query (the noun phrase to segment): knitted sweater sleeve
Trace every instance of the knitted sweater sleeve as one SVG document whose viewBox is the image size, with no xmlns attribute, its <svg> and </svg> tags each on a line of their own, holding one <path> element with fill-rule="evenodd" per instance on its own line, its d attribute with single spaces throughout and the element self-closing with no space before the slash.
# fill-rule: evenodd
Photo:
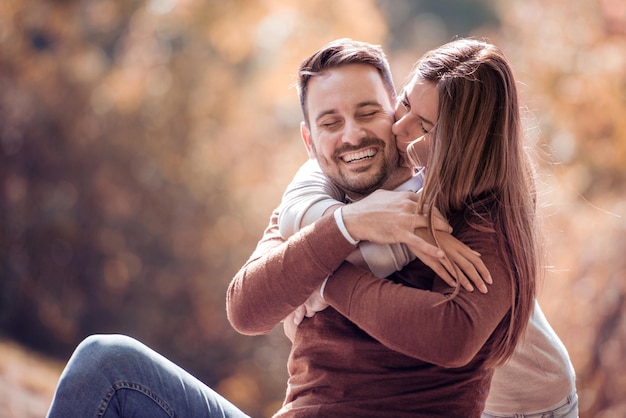
<svg viewBox="0 0 626 418">
<path fill-rule="evenodd" d="M 359 270 L 348 264 L 343 264 L 329 279 L 325 288 L 325 298 L 330 305 L 374 338 L 389 348 L 420 360 L 445 367 L 459 367 L 468 364 L 485 344 L 494 332 L 507 332 L 503 322 L 511 307 L 511 290 L 513 278 L 503 246 L 495 233 L 480 232 L 468 227 L 460 228 L 454 227 L 457 238 L 481 253 L 483 261 L 491 273 L 494 281 L 487 294 L 462 290 L 455 297 L 451 297 L 453 290 L 441 280 L 435 280 L 431 291 L 418 289 L 395 283 L 391 280 L 380 279 L 365 271 Z M 404 269 L 403 273 L 413 271 L 422 272 L 428 269 L 417 259 Z"/>
<path fill-rule="evenodd" d="M 306 227 L 286 240 L 281 237 L 278 231 L 278 214 L 276 210 L 271 217 L 270 222 L 252 255 L 232 279 L 227 291 L 227 315 L 232 326 L 240 333 L 254 335 L 268 332 L 297 307 L 301 305 L 316 288 L 320 286 L 324 279 L 340 266 L 343 261 L 355 247 L 344 238 L 333 217 L 325 217 L 311 225 Z"/>
</svg>

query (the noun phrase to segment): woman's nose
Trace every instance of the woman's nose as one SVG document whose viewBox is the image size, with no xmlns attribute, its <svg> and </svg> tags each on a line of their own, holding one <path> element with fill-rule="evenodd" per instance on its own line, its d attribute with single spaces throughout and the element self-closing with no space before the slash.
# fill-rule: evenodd
<svg viewBox="0 0 626 418">
<path fill-rule="evenodd" d="M 392 126 L 392 133 L 396 136 L 397 140 L 398 146 L 402 151 L 405 151 L 408 144 L 400 145 L 405 142 L 407 138 L 407 132 L 405 128 L 405 123 L 404 118 L 399 118 Z"/>
<path fill-rule="evenodd" d="M 401 135 L 406 133 L 406 129 L 404 128 L 405 124 L 405 118 L 401 117 L 396 120 L 392 126 L 392 133 L 395 135 Z"/>
</svg>

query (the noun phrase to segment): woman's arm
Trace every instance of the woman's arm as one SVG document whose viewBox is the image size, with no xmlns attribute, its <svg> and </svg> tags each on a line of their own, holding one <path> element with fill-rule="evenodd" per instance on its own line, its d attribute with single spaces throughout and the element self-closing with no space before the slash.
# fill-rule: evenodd
<svg viewBox="0 0 626 418">
<path fill-rule="evenodd" d="M 322 172 L 317 161 L 310 159 L 303 164 L 285 190 L 278 211 L 278 224 L 280 233 L 283 238 L 287 238 L 294 234 L 303 227 L 311 224 L 333 209 L 343 205 L 345 198 L 344 193 L 330 181 L 326 177 Z"/>
<path fill-rule="evenodd" d="M 267 332 L 305 301 L 322 283 L 326 277 L 336 270 L 356 247 L 340 228 L 343 223 L 340 216 L 325 216 L 285 240 L 278 233 L 278 216 L 276 211 L 271 218 L 270 223 L 256 249 L 248 261 L 239 271 L 232 280 L 227 293 L 227 310 L 229 319 L 236 330 L 246 334 L 257 334 Z M 414 234 L 416 195 L 410 192 L 388 192 L 381 206 L 379 199 L 366 198 L 344 207 L 340 211 L 352 206 L 356 209 L 350 218 L 354 225 L 375 223 L 374 227 L 364 227 L 371 235 L 373 241 L 385 244 L 401 242 L 412 248 L 416 248 L 433 257 L 437 256 L 440 250 L 430 245 Z"/>
<path fill-rule="evenodd" d="M 503 321 L 511 307 L 511 291 L 513 278 L 507 255 L 503 253 L 504 246 L 495 233 L 479 232 L 466 225 L 459 227 L 455 226 L 456 237 L 481 252 L 483 260 L 495 279 L 486 295 L 461 289 L 457 295 L 452 297 L 454 290 L 440 280 L 435 280 L 431 292 L 397 284 L 389 280 L 382 280 L 365 271 L 359 271 L 345 262 L 329 279 L 324 290 L 324 299 L 339 312 L 384 345 L 403 354 L 445 367 L 459 367 L 468 363 L 486 343 L 494 332 L 506 332 L 507 321 Z M 423 275 L 428 270 L 417 259 L 403 270 L 403 274 Z"/>
<path fill-rule="evenodd" d="M 400 270 L 418 256 L 421 260 L 434 269 L 447 284 L 454 285 L 457 280 L 467 289 L 473 289 L 471 282 L 484 294 L 487 290 L 485 283 L 492 283 L 489 273 L 477 254 L 468 247 L 448 233 L 441 235 L 440 244 L 448 256 L 448 260 L 438 260 L 423 252 L 410 250 L 402 243 L 391 243 L 383 244 L 365 240 L 360 243 L 358 249 L 351 253 L 347 260 L 360 267 L 367 268 L 379 277 L 386 277 L 395 272 Z M 298 171 L 284 193 L 279 210 L 279 229 L 282 236 L 286 238 L 290 236 L 301 228 L 344 205 L 345 195 L 323 173 L 316 160 L 308 160 Z M 395 190 L 418 192 L 421 188 L 423 183 L 423 173 L 419 173 Z M 431 236 L 427 228 L 416 229 L 416 234 L 434 249 L 435 242 L 430 240 Z M 437 212 L 435 228 L 445 230 L 449 227 L 446 220 Z M 424 223 L 426 219 L 418 219 Z"/>
<path fill-rule="evenodd" d="M 279 209 L 278 223 L 281 236 L 286 238 L 292 235 L 303 227 L 312 223 L 321 218 L 325 214 L 331 212 L 337 208 L 344 205 L 345 196 L 343 192 L 330 181 L 322 172 L 316 160 L 308 160 L 298 171 L 284 192 Z M 410 262 L 415 259 L 415 255 L 402 244 L 398 243 L 390 244 L 379 244 L 365 241 L 360 243 L 358 250 L 350 256 L 350 261 L 356 262 L 360 266 L 369 268 L 377 277 L 386 277 L 396 271 L 401 269 Z M 421 181 L 416 185 L 416 189 L 421 188 Z"/>
</svg>

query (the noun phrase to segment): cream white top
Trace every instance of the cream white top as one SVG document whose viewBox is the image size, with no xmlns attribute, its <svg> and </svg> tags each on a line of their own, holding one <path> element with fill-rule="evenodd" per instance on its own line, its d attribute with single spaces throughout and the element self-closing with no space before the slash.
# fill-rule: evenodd
<svg viewBox="0 0 626 418">
<path fill-rule="evenodd" d="M 550 325 L 536 300 L 534 310 L 529 322 L 524 339 L 519 343 L 512 357 L 503 365 L 495 370 L 485 410 L 492 413 L 507 414 L 524 413 L 529 414 L 550 409 L 556 406 L 575 390 L 575 372 L 566 348 Z"/>
</svg>

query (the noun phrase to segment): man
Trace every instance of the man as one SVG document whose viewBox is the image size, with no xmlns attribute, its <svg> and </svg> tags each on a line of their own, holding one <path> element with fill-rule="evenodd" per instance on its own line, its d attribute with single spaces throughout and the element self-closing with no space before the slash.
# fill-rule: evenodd
<svg viewBox="0 0 626 418">
<path fill-rule="evenodd" d="M 278 234 L 275 213 L 256 250 L 231 283 L 227 297 L 229 319 L 235 328 L 248 335 L 268 332 L 298 306 L 332 274 L 332 306 L 299 327 L 288 367 L 291 375 L 284 407 L 275 416 L 415 416 L 418 410 L 425 416 L 442 411 L 466 411 L 468 406 L 481 408 L 470 399 L 456 399 L 451 395 L 460 390 L 485 390 L 485 377 L 476 374 L 472 344 L 450 344 L 424 361 L 415 359 L 412 347 L 419 350 L 431 342 L 409 329 L 406 341 L 397 340 L 398 332 L 386 335 L 383 319 L 401 324 L 416 318 L 392 317 L 403 313 L 391 306 L 383 312 L 380 308 L 385 299 L 376 300 L 370 315 L 359 301 L 359 326 L 346 318 L 354 314 L 345 310 L 340 285 L 342 281 L 358 280 L 362 270 L 343 262 L 359 240 L 387 243 L 404 243 L 413 251 L 436 259 L 442 257 L 440 251 L 415 235 L 413 230 L 424 223 L 415 214 L 418 208 L 416 194 L 379 191 L 324 218 L 285 241 Z M 301 132 L 307 147 L 315 153 L 326 174 L 352 199 L 356 200 L 378 188 L 392 189 L 411 177 L 411 171 L 398 166 L 398 155 L 391 129 L 393 121 L 395 91 L 387 62 L 380 48 L 348 40 L 339 40 L 323 48 L 308 61 L 323 62 L 329 69 L 319 72 L 311 68 L 312 75 L 300 92 L 305 117 L 308 123 Z M 184 371 L 134 340 L 121 336 L 97 336 L 88 338 L 77 348 L 62 375 L 49 413 L 49 417 L 82 416 L 246 416 L 227 401 Z M 423 268 L 408 268 L 402 271 L 402 281 L 418 287 L 432 280 L 432 273 Z M 447 373 L 445 367 L 462 367 L 461 372 Z M 404 287 L 395 286 L 393 291 L 404 292 Z M 393 279 L 382 282 L 386 290 Z"/>
<path fill-rule="evenodd" d="M 374 47 L 347 40 L 339 40 L 324 47 L 301 65 L 300 97 L 305 121 L 302 127 L 302 137 L 310 155 L 315 157 L 324 173 L 353 202 L 303 229 L 285 242 L 280 236 L 276 211 L 256 250 L 232 281 L 227 298 L 229 319 L 238 331 L 251 335 L 268 332 L 316 291 L 330 291 L 328 303 L 332 305 L 301 324 L 296 333 L 288 366 L 290 377 L 285 403 L 276 416 L 479 416 L 488 390 L 490 374 L 483 369 L 484 354 L 476 355 L 485 345 L 486 339 L 469 338 L 463 341 L 439 338 L 450 343 L 430 346 L 432 333 L 446 333 L 445 329 L 430 328 L 430 334 L 418 330 L 428 328 L 415 321 L 421 316 L 438 315 L 433 307 L 439 299 L 431 291 L 416 295 L 418 287 L 431 289 L 433 274 L 418 261 L 386 280 L 370 281 L 367 288 L 360 288 L 359 281 L 369 273 L 343 262 L 361 240 L 383 243 L 404 243 L 414 252 L 437 258 L 441 255 L 415 235 L 417 204 L 416 193 L 377 191 L 363 198 L 378 188 L 392 189 L 411 178 L 411 171 L 400 166 L 394 139 L 391 135 L 395 94 L 382 51 Z M 453 336 L 472 335 L 456 328 L 449 331 Z M 495 293 L 505 295 L 500 282 Z M 404 312 L 412 312 L 411 317 L 403 317 Z"/>
</svg>

